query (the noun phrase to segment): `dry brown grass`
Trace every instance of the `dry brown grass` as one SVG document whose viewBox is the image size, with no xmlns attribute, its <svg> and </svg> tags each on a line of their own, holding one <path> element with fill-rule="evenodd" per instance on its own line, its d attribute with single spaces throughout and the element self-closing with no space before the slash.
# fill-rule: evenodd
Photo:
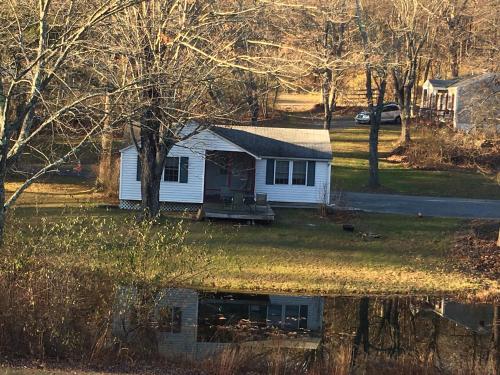
<svg viewBox="0 0 500 375">
<path fill-rule="evenodd" d="M 439 170 L 459 168 L 478 170 L 483 173 L 488 174 L 495 174 L 500 173 L 500 137 L 487 137 L 482 134 L 464 134 L 459 132 L 455 132 L 449 128 L 445 127 L 438 127 L 424 126 L 416 129 L 414 136 L 416 140 L 404 151 L 404 156 L 409 165 L 414 168 L 424 169 Z"/>
<path fill-rule="evenodd" d="M 49 180 L 42 180 L 31 185 L 21 196 L 16 203 L 17 206 L 60 207 L 67 205 L 77 205 L 89 203 L 100 203 L 109 200 L 106 195 L 101 192 L 96 191 L 93 181 L 89 181 L 78 178 L 53 177 Z M 12 181 L 5 184 L 7 197 L 14 193 L 22 182 Z"/>
<path fill-rule="evenodd" d="M 492 221 L 475 220 L 463 231 L 458 235 L 454 246 L 451 253 L 460 265 L 464 272 L 475 275 L 481 275 L 492 280 L 500 280 L 500 249 L 496 244 L 500 223 Z"/>
</svg>

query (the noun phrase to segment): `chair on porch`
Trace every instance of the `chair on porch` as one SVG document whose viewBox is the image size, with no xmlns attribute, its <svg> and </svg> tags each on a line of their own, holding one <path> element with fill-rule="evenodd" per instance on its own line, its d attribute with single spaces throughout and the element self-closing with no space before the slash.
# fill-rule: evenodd
<svg viewBox="0 0 500 375">
<path fill-rule="evenodd" d="M 224 208 L 233 208 L 234 201 L 234 197 L 232 193 L 229 188 L 225 187 L 221 187 L 220 191 L 220 195 L 223 205 Z"/>
<path fill-rule="evenodd" d="M 267 208 L 268 204 L 267 198 L 267 194 L 262 193 L 258 193 L 256 194 L 255 205 L 256 212 L 258 207 L 262 207 Z"/>
<path fill-rule="evenodd" d="M 234 195 L 233 202 L 233 209 L 235 210 L 242 209 L 244 206 L 244 195 L 240 193 L 236 192 Z"/>
<path fill-rule="evenodd" d="M 256 201 L 253 195 L 246 195 L 243 200 L 243 202 L 248 211 L 252 211 L 255 212 L 256 210 Z"/>
</svg>

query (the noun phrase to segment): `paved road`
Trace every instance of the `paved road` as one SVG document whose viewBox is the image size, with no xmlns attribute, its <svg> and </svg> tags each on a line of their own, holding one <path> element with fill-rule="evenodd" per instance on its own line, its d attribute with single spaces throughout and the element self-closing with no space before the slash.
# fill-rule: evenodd
<svg viewBox="0 0 500 375">
<path fill-rule="evenodd" d="M 344 192 L 343 196 L 346 207 L 372 212 L 416 215 L 420 212 L 424 216 L 467 218 L 500 219 L 500 200 L 484 200 L 474 199 L 452 198 L 396 195 Z"/>
</svg>

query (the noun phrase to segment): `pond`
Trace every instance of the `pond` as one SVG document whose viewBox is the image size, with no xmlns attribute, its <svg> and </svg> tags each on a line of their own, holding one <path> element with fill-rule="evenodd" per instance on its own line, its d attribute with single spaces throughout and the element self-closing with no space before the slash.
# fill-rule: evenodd
<svg viewBox="0 0 500 375">
<path fill-rule="evenodd" d="M 381 297 L 375 296 L 353 297 L 329 297 L 207 292 L 185 289 L 169 289 L 162 292 L 155 300 L 153 321 L 159 353 L 165 356 L 184 357 L 199 360 L 214 358 L 227 350 L 238 350 L 240 354 L 259 353 L 260 357 L 276 351 L 287 354 L 287 361 L 307 367 L 307 363 L 322 360 L 348 362 L 350 367 L 362 363 L 366 367 L 371 360 L 387 364 L 401 359 L 430 367 L 440 372 L 451 372 L 487 373 L 498 354 L 498 327 L 494 330 L 494 312 L 498 307 L 491 304 L 475 304 L 459 302 L 449 298 L 432 296 L 408 297 Z M 121 336 L 131 323 L 129 310 L 121 309 L 121 314 L 115 314 L 114 335 Z"/>
</svg>

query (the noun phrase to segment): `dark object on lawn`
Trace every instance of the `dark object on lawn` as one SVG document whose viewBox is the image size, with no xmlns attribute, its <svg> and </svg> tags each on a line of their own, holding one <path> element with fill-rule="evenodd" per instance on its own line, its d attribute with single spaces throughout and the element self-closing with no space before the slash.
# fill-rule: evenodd
<svg viewBox="0 0 500 375">
<path fill-rule="evenodd" d="M 419 211 L 417 215 L 419 218 L 423 218 L 423 214 L 420 212 Z"/>
<path fill-rule="evenodd" d="M 344 231 L 350 232 L 354 232 L 354 226 L 351 224 L 343 224 L 343 226 L 342 227 Z"/>
</svg>

